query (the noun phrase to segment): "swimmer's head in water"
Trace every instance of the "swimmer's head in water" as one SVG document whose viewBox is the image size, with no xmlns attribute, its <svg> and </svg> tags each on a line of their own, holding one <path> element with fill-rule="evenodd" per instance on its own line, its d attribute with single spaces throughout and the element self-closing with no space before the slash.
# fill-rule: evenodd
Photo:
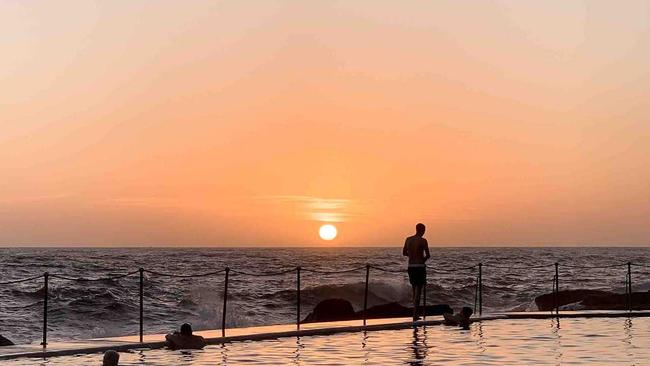
<svg viewBox="0 0 650 366">
<path fill-rule="evenodd" d="M 180 328 L 180 332 L 182 335 L 186 335 L 188 336 L 192 335 L 192 328 L 190 324 L 188 323 L 183 323 Z"/>
<path fill-rule="evenodd" d="M 426 229 L 424 224 L 420 223 L 419 222 L 416 226 L 416 234 L 420 236 L 424 235 Z"/>
<path fill-rule="evenodd" d="M 118 365 L 120 356 L 119 353 L 113 350 L 109 350 L 104 353 L 102 366 L 116 366 Z"/>
<path fill-rule="evenodd" d="M 473 312 L 472 308 L 468 307 L 463 307 L 461 310 L 461 314 L 469 318 L 473 313 Z"/>
</svg>

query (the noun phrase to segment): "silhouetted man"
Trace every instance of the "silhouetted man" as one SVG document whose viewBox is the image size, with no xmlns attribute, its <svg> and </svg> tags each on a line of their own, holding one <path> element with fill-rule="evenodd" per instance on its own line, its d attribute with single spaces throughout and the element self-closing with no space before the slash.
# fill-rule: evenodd
<svg viewBox="0 0 650 366">
<path fill-rule="evenodd" d="M 443 324 L 446 325 L 453 325 L 458 326 L 465 330 L 470 330 L 470 318 L 473 313 L 472 308 L 468 307 L 463 307 L 460 313 L 455 315 L 448 313 L 443 314 L 444 319 Z"/>
<path fill-rule="evenodd" d="M 167 346 L 171 349 L 201 349 L 207 344 L 202 336 L 193 335 L 191 324 L 185 323 L 180 326 L 180 332 L 176 332 L 166 335 L 166 342 Z"/>
<path fill-rule="evenodd" d="M 104 353 L 102 365 L 105 366 L 118 366 L 120 357 L 119 353 L 113 350 L 109 350 Z"/>
<path fill-rule="evenodd" d="M 409 281 L 412 286 L 413 292 L 413 320 L 415 321 L 419 319 L 417 312 L 419 306 L 422 290 L 426 283 L 426 267 L 425 262 L 430 258 L 430 254 L 427 240 L 423 236 L 425 232 L 425 225 L 419 222 L 416 226 L 416 234 L 407 238 L 404 245 L 403 251 L 403 255 L 408 257 L 408 271 Z"/>
</svg>

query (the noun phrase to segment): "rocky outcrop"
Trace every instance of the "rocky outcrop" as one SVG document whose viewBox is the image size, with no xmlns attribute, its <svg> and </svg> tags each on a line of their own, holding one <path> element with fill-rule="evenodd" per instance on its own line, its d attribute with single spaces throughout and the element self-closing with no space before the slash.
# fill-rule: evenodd
<svg viewBox="0 0 650 366">
<path fill-rule="evenodd" d="M 322 301 L 317 304 L 312 312 L 302 321 L 303 323 L 316 322 L 337 321 L 363 319 L 363 310 L 355 312 L 350 302 L 343 299 L 328 299 Z M 370 307 L 366 311 L 366 319 L 405 317 L 411 317 L 413 313 L 412 308 L 394 302 Z M 453 310 L 447 305 L 430 305 L 425 308 L 427 316 L 436 315 L 440 315 L 444 313 L 453 313 Z"/>
<path fill-rule="evenodd" d="M 558 292 L 558 305 L 561 307 L 569 307 L 576 310 L 623 310 L 627 309 L 627 295 L 625 294 L 598 290 L 577 289 L 573 290 L 562 290 Z M 632 308 L 635 310 L 650 310 L 650 292 L 632 292 Z M 553 293 L 548 293 L 535 298 L 535 303 L 540 311 L 548 311 L 554 309 L 554 297 Z"/>
<path fill-rule="evenodd" d="M 12 341 L 1 335 L 0 336 L 0 346 L 11 346 L 15 344 Z"/>
<path fill-rule="evenodd" d="M 398 303 L 394 302 L 375 306 L 374 306 L 367 309 L 366 314 L 367 319 L 385 318 L 402 317 L 410 317 L 413 313 L 413 307 L 406 307 Z M 420 315 L 425 310 L 427 316 L 437 315 L 441 315 L 444 313 L 453 313 L 453 309 L 448 305 L 444 304 L 442 305 L 427 305 L 426 309 L 420 308 Z M 363 319 L 363 310 L 357 312 L 357 319 Z"/>
<path fill-rule="evenodd" d="M 350 302 L 343 299 L 327 299 L 318 303 L 313 310 L 303 321 L 304 323 L 311 322 L 321 322 L 336 321 L 356 319 L 356 314 Z"/>
<path fill-rule="evenodd" d="M 395 302 L 385 304 L 373 306 L 367 309 L 366 314 L 367 319 L 389 318 L 396 317 L 407 317 L 412 316 L 413 312 L 412 308 L 406 307 L 396 302 Z M 359 318 L 363 319 L 363 310 L 358 312 Z"/>
<path fill-rule="evenodd" d="M 562 306 L 575 303 L 579 303 L 587 297 L 592 296 L 605 296 L 611 293 L 598 290 L 563 290 L 558 292 L 558 305 Z M 548 293 L 543 295 L 534 298 L 539 311 L 547 311 L 555 308 L 554 293 Z"/>
</svg>

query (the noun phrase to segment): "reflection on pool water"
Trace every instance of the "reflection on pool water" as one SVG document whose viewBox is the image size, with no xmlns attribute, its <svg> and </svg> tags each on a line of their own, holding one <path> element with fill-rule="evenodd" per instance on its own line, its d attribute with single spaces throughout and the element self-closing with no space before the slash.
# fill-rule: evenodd
<svg viewBox="0 0 650 366">
<path fill-rule="evenodd" d="M 237 342 L 221 345 L 208 346 L 204 350 L 188 352 L 161 350 L 147 350 L 122 353 L 120 365 L 287 365 L 428 365 L 451 364 L 482 365 L 550 365 L 563 364 L 586 365 L 637 365 L 650 364 L 650 318 L 576 318 L 572 319 L 498 320 L 474 323 L 467 332 L 454 327 L 430 326 L 413 329 L 339 334 L 326 336 L 295 337 L 264 341 Z M 78 356 L 56 357 L 45 360 L 15 360 L 2 363 L 9 365 L 101 365 L 101 354 Z"/>
</svg>

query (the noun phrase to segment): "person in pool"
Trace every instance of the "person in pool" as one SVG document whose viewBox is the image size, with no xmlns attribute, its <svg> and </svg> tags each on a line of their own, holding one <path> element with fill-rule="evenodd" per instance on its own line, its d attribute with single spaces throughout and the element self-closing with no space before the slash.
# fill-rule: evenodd
<svg viewBox="0 0 650 366">
<path fill-rule="evenodd" d="M 113 350 L 109 350 L 104 353 L 102 365 L 105 366 L 118 366 L 120 356 L 119 353 Z"/>
<path fill-rule="evenodd" d="M 173 349 L 202 349 L 206 344 L 205 340 L 203 337 L 192 334 L 192 328 L 190 324 L 185 323 L 180 326 L 180 332 L 176 332 L 166 335 L 166 344 L 168 348 Z"/>
<path fill-rule="evenodd" d="M 409 281 L 412 287 L 413 295 L 413 321 L 419 320 L 418 309 L 423 288 L 426 286 L 426 261 L 430 258 L 430 254 L 427 240 L 423 237 L 426 228 L 424 224 L 418 223 L 416 226 L 416 231 L 415 235 L 408 237 L 405 242 L 403 249 L 403 255 L 408 257 L 408 271 Z"/>
<path fill-rule="evenodd" d="M 443 324 L 445 325 L 458 326 L 465 330 L 469 329 L 470 322 L 470 318 L 474 311 L 469 307 L 462 307 L 460 314 L 455 315 L 448 313 L 443 314 L 444 320 Z"/>
</svg>

